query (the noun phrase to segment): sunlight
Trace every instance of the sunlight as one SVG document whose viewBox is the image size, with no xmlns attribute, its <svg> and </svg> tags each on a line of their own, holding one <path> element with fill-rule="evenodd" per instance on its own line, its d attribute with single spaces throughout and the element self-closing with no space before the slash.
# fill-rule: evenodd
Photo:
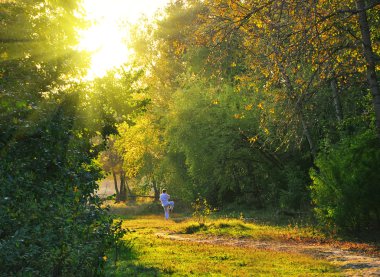
<svg viewBox="0 0 380 277">
<path fill-rule="evenodd" d="M 78 46 L 78 50 L 85 50 L 91 52 L 91 64 L 86 79 L 90 80 L 95 78 L 104 76 L 108 70 L 121 65 L 127 61 L 132 52 L 127 46 L 129 34 L 129 25 L 136 23 L 139 18 L 144 15 L 148 17 L 152 16 L 156 10 L 163 7 L 169 0 L 141 0 L 137 1 L 133 0 L 83 0 L 83 8 L 86 15 L 86 19 L 92 23 L 92 26 L 86 30 L 80 31 L 80 42 Z"/>
</svg>

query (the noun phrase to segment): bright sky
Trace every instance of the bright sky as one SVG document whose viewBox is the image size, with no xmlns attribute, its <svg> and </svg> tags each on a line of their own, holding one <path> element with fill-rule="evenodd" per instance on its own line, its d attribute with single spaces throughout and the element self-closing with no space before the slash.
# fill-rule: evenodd
<svg viewBox="0 0 380 277">
<path fill-rule="evenodd" d="M 94 23 L 89 29 L 80 33 L 81 39 L 78 49 L 90 51 L 92 54 L 91 68 L 90 68 L 86 79 L 91 79 L 103 76 L 108 70 L 121 65 L 127 61 L 131 51 L 127 47 L 125 42 L 128 38 L 128 29 L 119 25 L 123 20 L 133 24 L 143 15 L 150 17 L 160 8 L 164 7 L 170 0 L 83 0 L 83 6 L 86 12 L 86 18 Z"/>
</svg>

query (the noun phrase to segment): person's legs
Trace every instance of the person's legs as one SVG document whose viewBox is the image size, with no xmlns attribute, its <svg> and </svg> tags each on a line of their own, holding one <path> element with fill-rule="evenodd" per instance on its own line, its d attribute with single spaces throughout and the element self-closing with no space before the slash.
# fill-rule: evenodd
<svg viewBox="0 0 380 277">
<path fill-rule="evenodd" d="M 165 215 L 165 219 L 169 219 L 169 207 L 171 206 L 167 205 L 169 206 L 165 206 L 164 209 Z"/>
<path fill-rule="evenodd" d="M 171 211 L 173 210 L 174 206 L 174 201 L 169 201 L 169 207 Z"/>
</svg>

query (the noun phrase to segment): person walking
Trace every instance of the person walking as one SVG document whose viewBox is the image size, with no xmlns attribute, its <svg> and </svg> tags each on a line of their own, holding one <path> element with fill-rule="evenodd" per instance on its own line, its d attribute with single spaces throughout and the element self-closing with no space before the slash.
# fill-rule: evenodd
<svg viewBox="0 0 380 277">
<path fill-rule="evenodd" d="M 174 201 L 169 201 L 170 197 L 169 193 L 168 195 L 166 189 L 163 189 L 161 194 L 160 195 L 160 200 L 162 205 L 164 209 L 165 217 L 166 220 L 169 219 L 169 212 L 173 211 L 174 205 Z"/>
</svg>

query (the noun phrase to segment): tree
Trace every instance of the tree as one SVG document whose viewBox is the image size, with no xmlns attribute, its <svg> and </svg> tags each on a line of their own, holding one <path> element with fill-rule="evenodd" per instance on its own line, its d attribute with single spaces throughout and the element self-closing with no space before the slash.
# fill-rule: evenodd
<svg viewBox="0 0 380 277">
<path fill-rule="evenodd" d="M 264 76 L 266 88 L 273 91 L 273 85 L 277 86 L 282 85 L 286 91 L 285 98 L 291 105 L 291 111 L 299 117 L 304 134 L 309 142 L 311 152 L 315 157 L 316 147 L 312 134 L 305 119 L 305 106 L 318 91 L 319 87 L 329 80 L 339 79 L 347 83 L 345 76 L 355 75 L 360 77 L 362 70 L 366 63 L 361 56 L 360 42 L 366 41 L 367 51 L 366 57 L 374 56 L 370 48 L 370 36 L 369 31 L 371 24 L 367 25 L 367 39 L 360 35 L 360 31 L 357 27 L 357 21 L 353 15 L 357 13 L 365 15 L 366 10 L 375 9 L 377 1 L 368 6 L 358 9 L 352 8 L 354 1 L 345 2 L 333 1 L 304 2 L 296 1 L 249 1 L 242 3 L 238 1 L 223 1 L 213 2 L 204 2 L 212 15 L 211 20 L 205 21 L 205 26 L 200 30 L 211 36 L 213 41 L 218 43 L 224 39 L 228 39 L 233 32 L 241 32 L 244 39 L 243 44 L 247 51 L 247 62 L 255 67 L 245 73 L 250 82 L 255 81 L 258 85 L 260 76 Z M 377 92 L 373 93 L 375 115 L 377 114 L 376 99 Z M 372 20 L 375 27 L 377 19 L 375 15 Z M 339 102 L 335 106 L 339 113 Z M 372 59 L 372 63 L 376 60 Z"/>
<path fill-rule="evenodd" d="M 104 263 L 103 257 L 114 241 L 116 230 L 94 191 L 97 187 L 96 181 L 101 177 L 100 170 L 92 161 L 97 152 L 90 142 L 97 130 L 88 127 L 83 119 L 82 85 L 75 81 L 83 75 L 87 58 L 74 50 L 76 42 L 76 29 L 82 25 L 75 15 L 77 1 L 26 1 L 1 1 L 0 55 L 1 59 L 0 104 L 0 184 L 0 261 L 2 273 L 8 275 L 94 275 L 101 274 Z"/>
<path fill-rule="evenodd" d="M 376 137 L 376 133 L 372 131 L 367 132 L 345 139 L 333 147 L 326 152 L 321 153 L 316 161 L 319 170 L 312 170 L 311 174 L 313 181 L 311 188 L 312 192 L 312 198 L 315 204 L 315 210 L 317 217 L 320 221 L 329 231 L 334 230 L 342 231 L 346 233 L 352 232 L 359 233 L 371 229 L 379 228 L 380 224 L 380 206 L 378 200 L 380 196 L 380 190 L 378 185 L 380 180 L 376 167 L 380 159 L 379 143 Z"/>
<path fill-rule="evenodd" d="M 254 107 L 250 104 L 252 99 L 248 96 L 243 100 L 232 88 L 227 86 L 218 93 L 198 79 L 197 87 L 192 79 L 192 85 L 189 89 L 180 90 L 176 93 L 169 114 L 166 138 L 169 143 L 171 152 L 183 153 L 187 170 L 193 183 L 192 188 L 194 195 L 200 194 L 206 197 L 214 205 L 222 205 L 238 201 L 259 207 L 263 207 L 274 199 L 268 196 L 273 192 L 268 184 L 278 187 L 277 177 L 280 170 L 278 162 L 271 153 L 262 143 L 259 119 L 261 111 L 260 107 Z M 244 112 L 240 111 L 240 106 L 246 107 Z M 272 167 L 272 175 L 266 172 Z"/>
<path fill-rule="evenodd" d="M 120 125 L 118 129 L 120 134 L 120 138 L 117 142 L 117 147 L 123 158 L 123 166 L 129 179 L 139 176 L 141 178 L 145 178 L 145 182 L 149 184 L 148 188 L 153 189 L 155 200 L 158 201 L 160 192 L 160 181 L 156 172 L 166 148 L 159 130 L 151 120 L 150 115 L 146 114 L 138 118 L 137 117 L 135 124 L 130 126 L 125 123 Z"/>
<path fill-rule="evenodd" d="M 380 140 L 380 87 L 377 79 L 376 66 L 378 63 L 375 58 L 375 54 L 373 50 L 371 39 L 370 23 L 368 22 L 367 15 L 367 10 L 371 8 L 366 6 L 364 0 L 357 0 L 356 3 L 358 15 L 358 21 L 360 29 L 363 47 L 364 56 L 366 60 L 367 74 L 367 78 L 368 82 L 372 95 L 376 122 L 377 132 Z M 376 5 L 380 5 L 380 1 L 374 1 L 371 6 L 376 8 Z"/>
<path fill-rule="evenodd" d="M 204 107 L 209 106 L 211 101 L 225 96 L 227 88 L 236 87 L 236 93 L 240 93 L 241 101 L 234 102 L 238 108 L 232 116 L 240 117 L 250 113 L 255 114 L 260 113 L 262 117 L 259 128 L 256 121 L 241 126 L 242 130 L 238 128 L 232 128 L 233 138 L 239 141 L 237 148 L 242 144 L 241 148 L 251 147 L 248 139 L 252 139 L 252 148 L 260 153 L 260 158 L 266 162 L 280 164 L 273 151 L 278 145 L 278 135 L 267 136 L 272 131 L 277 129 L 266 120 L 273 114 L 273 106 L 267 105 L 263 106 L 264 100 L 271 98 L 263 93 L 251 95 L 252 89 L 251 84 L 246 85 L 251 89 L 245 89 L 238 79 L 247 71 L 247 66 L 241 62 L 246 53 L 241 48 L 240 44 L 242 40 L 241 34 L 231 35 L 233 41 L 221 42 L 218 48 L 208 44 L 203 37 L 198 38 L 194 37 L 203 21 L 198 18 L 198 14 L 206 14 L 204 5 L 198 2 L 190 4 L 178 1 L 167 8 L 167 16 L 147 28 L 147 34 L 142 36 L 137 45 L 149 45 L 142 51 L 138 47 L 137 52 L 144 55 L 143 59 L 145 64 L 148 64 L 148 76 L 142 79 L 148 84 L 147 93 L 151 98 L 151 104 L 147 110 L 154 123 L 159 129 L 165 143 L 168 147 L 161 159 L 161 165 L 173 165 L 175 160 L 179 166 L 159 167 L 162 175 L 168 180 L 175 175 L 170 173 L 172 169 L 181 173 L 179 179 L 183 180 L 193 197 L 197 194 L 197 190 L 210 191 L 208 195 L 214 197 L 214 204 L 224 197 L 218 196 L 214 191 L 223 191 L 220 184 L 216 184 L 212 177 L 204 174 L 204 178 L 201 182 L 201 175 L 192 171 L 189 162 L 189 155 L 184 149 L 192 146 L 198 149 L 205 149 L 197 144 L 189 144 L 185 146 L 188 142 L 185 134 L 183 142 L 179 137 L 178 132 L 172 133 L 172 124 L 177 121 L 175 131 L 178 126 L 192 126 L 190 131 L 191 135 L 199 135 L 214 137 L 204 129 L 192 133 L 193 129 L 197 130 L 199 126 L 192 125 L 194 118 L 186 117 L 180 118 L 172 117 L 168 110 L 178 115 L 188 105 L 184 99 L 198 97 L 199 85 L 207 96 L 212 98 L 207 101 L 201 97 L 199 101 L 205 100 Z M 210 164 L 199 162 L 199 170 L 210 170 Z M 163 81 L 161 72 L 162 68 L 167 69 L 164 76 L 168 78 Z M 186 23 L 186 27 L 175 30 L 170 26 L 181 26 Z M 250 160 L 248 159 L 240 166 L 249 167 Z M 225 120 L 222 115 L 217 116 L 208 114 L 216 119 Z M 187 113 L 198 113 L 197 107 L 192 110 L 188 109 Z M 232 112 L 232 108 L 225 108 L 226 114 Z M 207 139 L 205 146 L 211 149 Z M 273 145 L 270 146 L 269 140 L 273 140 Z M 173 145 L 178 145 L 179 149 L 173 148 Z M 188 100 L 196 106 L 199 104 Z M 207 79 L 207 86 L 203 79 Z M 182 93 L 184 98 L 178 97 Z M 203 187 L 202 183 L 209 183 Z M 174 66 L 168 68 L 169 64 Z M 173 158 L 173 163 L 169 161 Z M 244 184 L 248 185 L 248 181 Z"/>
<path fill-rule="evenodd" d="M 127 200 L 127 188 L 130 193 L 130 190 L 128 186 L 127 181 L 126 173 L 123 167 L 123 159 L 114 144 L 117 143 L 117 136 L 113 135 L 108 138 L 107 143 L 107 149 L 102 151 L 99 155 L 98 160 L 101 165 L 103 170 L 108 173 L 111 173 L 114 181 L 114 186 L 116 194 L 116 202 L 125 201 Z M 118 183 L 118 176 L 119 178 L 119 186 Z"/>
<path fill-rule="evenodd" d="M 189 34 L 193 31 L 192 22 L 196 17 L 197 11 L 189 12 L 183 4 L 178 2 L 169 4 L 163 18 L 158 18 L 152 22 L 141 22 L 136 28 L 132 35 L 133 46 L 135 50 L 135 64 L 143 69 L 144 73 L 140 80 L 146 87 L 145 95 L 151 102 L 146 108 L 146 114 L 137 119 L 135 124 L 125 124 L 120 126 L 121 138 L 120 146 L 127 160 L 125 164 L 130 171 L 131 176 L 139 178 L 143 183 L 148 184 L 148 188 L 154 190 L 156 200 L 159 195 L 159 189 L 161 185 L 168 186 L 172 185 L 176 192 L 183 191 L 179 194 L 188 195 L 185 191 L 176 186 L 187 177 L 181 165 L 177 167 L 180 157 L 167 152 L 167 143 L 165 135 L 167 112 L 173 94 L 180 84 L 180 75 L 185 74 L 186 68 L 183 58 L 189 47 Z"/>
<path fill-rule="evenodd" d="M 124 167 L 124 158 L 117 146 L 119 138 L 118 126 L 124 123 L 129 124 L 133 124 L 134 118 L 142 112 L 149 101 L 145 98 L 143 93 L 144 89 L 138 84 L 143 71 L 132 68 L 128 69 L 125 65 L 119 68 L 108 72 L 104 77 L 95 79 L 92 83 L 87 84 L 89 92 L 85 101 L 85 107 L 84 114 L 90 124 L 97 130 L 101 130 L 99 134 L 106 145 L 107 149 L 101 152 L 98 159 L 105 172 L 112 174 L 114 181 L 116 196 L 116 201 L 126 201 L 128 192 L 131 196 L 131 190 L 128 185 L 128 178 L 127 171 Z M 117 180 L 119 176 L 119 186 Z"/>
</svg>

